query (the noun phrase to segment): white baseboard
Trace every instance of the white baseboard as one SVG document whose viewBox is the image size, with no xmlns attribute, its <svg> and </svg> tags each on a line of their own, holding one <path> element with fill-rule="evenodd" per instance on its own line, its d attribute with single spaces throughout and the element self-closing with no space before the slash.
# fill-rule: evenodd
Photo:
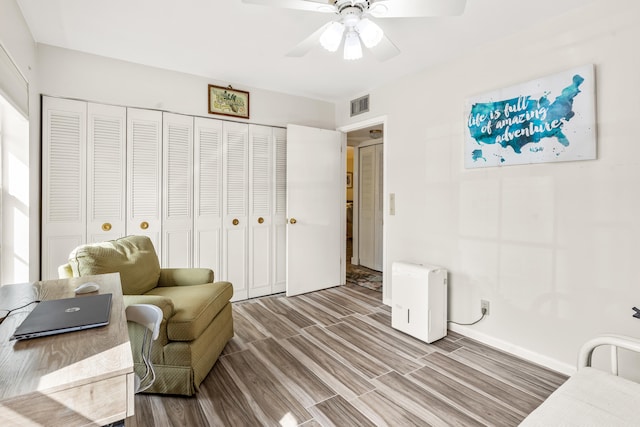
<svg viewBox="0 0 640 427">
<path fill-rule="evenodd" d="M 532 351 L 527 349 L 479 332 L 475 329 L 453 324 L 450 324 L 449 327 L 452 331 L 457 332 L 478 341 L 529 361 L 543 366 L 566 375 L 573 375 L 576 371 L 576 367 Z"/>
</svg>

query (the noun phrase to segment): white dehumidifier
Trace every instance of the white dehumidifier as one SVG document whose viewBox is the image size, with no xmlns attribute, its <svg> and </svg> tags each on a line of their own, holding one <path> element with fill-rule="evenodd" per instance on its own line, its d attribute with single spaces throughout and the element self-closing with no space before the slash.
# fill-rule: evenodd
<svg viewBox="0 0 640 427">
<path fill-rule="evenodd" d="M 447 270 L 436 266 L 412 264 L 403 262 L 393 262 L 392 267 L 392 327 L 428 343 L 441 339 L 447 335 Z"/>
</svg>

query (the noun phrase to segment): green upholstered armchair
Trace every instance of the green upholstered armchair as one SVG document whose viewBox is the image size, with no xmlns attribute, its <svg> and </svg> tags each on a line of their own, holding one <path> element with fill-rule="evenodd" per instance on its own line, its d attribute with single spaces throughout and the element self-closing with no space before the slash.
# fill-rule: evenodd
<svg viewBox="0 0 640 427">
<path fill-rule="evenodd" d="M 163 310 L 163 318 L 159 336 L 153 347 L 152 360 L 156 374 L 154 385 L 146 391 L 152 393 L 192 395 L 209 372 L 227 343 L 233 336 L 232 310 L 230 300 L 234 292 L 230 282 L 214 282 L 213 270 L 200 268 L 161 269 L 151 240 L 145 236 L 128 236 L 116 240 L 79 246 L 69 254 L 69 263 L 59 267 L 59 276 L 63 278 L 119 272 L 125 304 L 154 304 Z M 136 325 L 129 325 L 130 339 L 134 348 L 139 348 L 142 335 Z M 145 369 L 142 360 L 135 360 L 136 371 Z"/>
</svg>

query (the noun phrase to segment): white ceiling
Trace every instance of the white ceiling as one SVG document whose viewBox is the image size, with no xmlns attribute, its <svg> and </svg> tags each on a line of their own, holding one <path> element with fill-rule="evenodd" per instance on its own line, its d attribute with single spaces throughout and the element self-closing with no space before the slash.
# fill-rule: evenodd
<svg viewBox="0 0 640 427">
<path fill-rule="evenodd" d="M 17 0 L 34 38 L 37 42 L 166 69 L 207 77 L 239 88 L 254 87 L 331 101 L 349 99 L 408 74 L 431 67 L 523 29 L 589 2 L 585 0 L 468 0 L 465 13 L 460 17 L 377 19 L 387 36 L 400 48 L 401 54 L 385 62 L 379 62 L 366 52 L 360 61 L 344 61 L 340 52 L 333 54 L 318 47 L 302 58 L 285 57 L 285 53 L 322 25 L 332 19 L 334 15 L 245 4 L 238 0 Z M 487 61 L 501 58 L 500 53 L 487 54 Z"/>
</svg>

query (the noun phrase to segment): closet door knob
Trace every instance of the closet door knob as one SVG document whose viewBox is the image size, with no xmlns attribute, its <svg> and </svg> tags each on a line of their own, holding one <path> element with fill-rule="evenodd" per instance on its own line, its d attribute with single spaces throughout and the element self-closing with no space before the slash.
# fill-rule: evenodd
<svg viewBox="0 0 640 427">
<path fill-rule="evenodd" d="M 239 224 L 239 220 L 237 219 L 233 219 L 232 223 L 235 227 L 236 226 Z"/>
<path fill-rule="evenodd" d="M 148 222 L 144 221 L 140 224 L 140 228 L 143 230 L 149 229 L 148 228 L 149 226 Z"/>
<path fill-rule="evenodd" d="M 261 224 L 264 223 L 264 219 L 263 217 L 259 217 L 257 221 L 260 225 Z"/>
<path fill-rule="evenodd" d="M 289 220 L 290 224 L 296 224 L 297 222 L 298 221 L 294 218 L 292 218 Z"/>
<path fill-rule="evenodd" d="M 109 223 L 105 223 L 101 225 L 103 226 L 101 227 L 103 231 L 110 231 L 112 229 L 112 225 Z"/>
</svg>

